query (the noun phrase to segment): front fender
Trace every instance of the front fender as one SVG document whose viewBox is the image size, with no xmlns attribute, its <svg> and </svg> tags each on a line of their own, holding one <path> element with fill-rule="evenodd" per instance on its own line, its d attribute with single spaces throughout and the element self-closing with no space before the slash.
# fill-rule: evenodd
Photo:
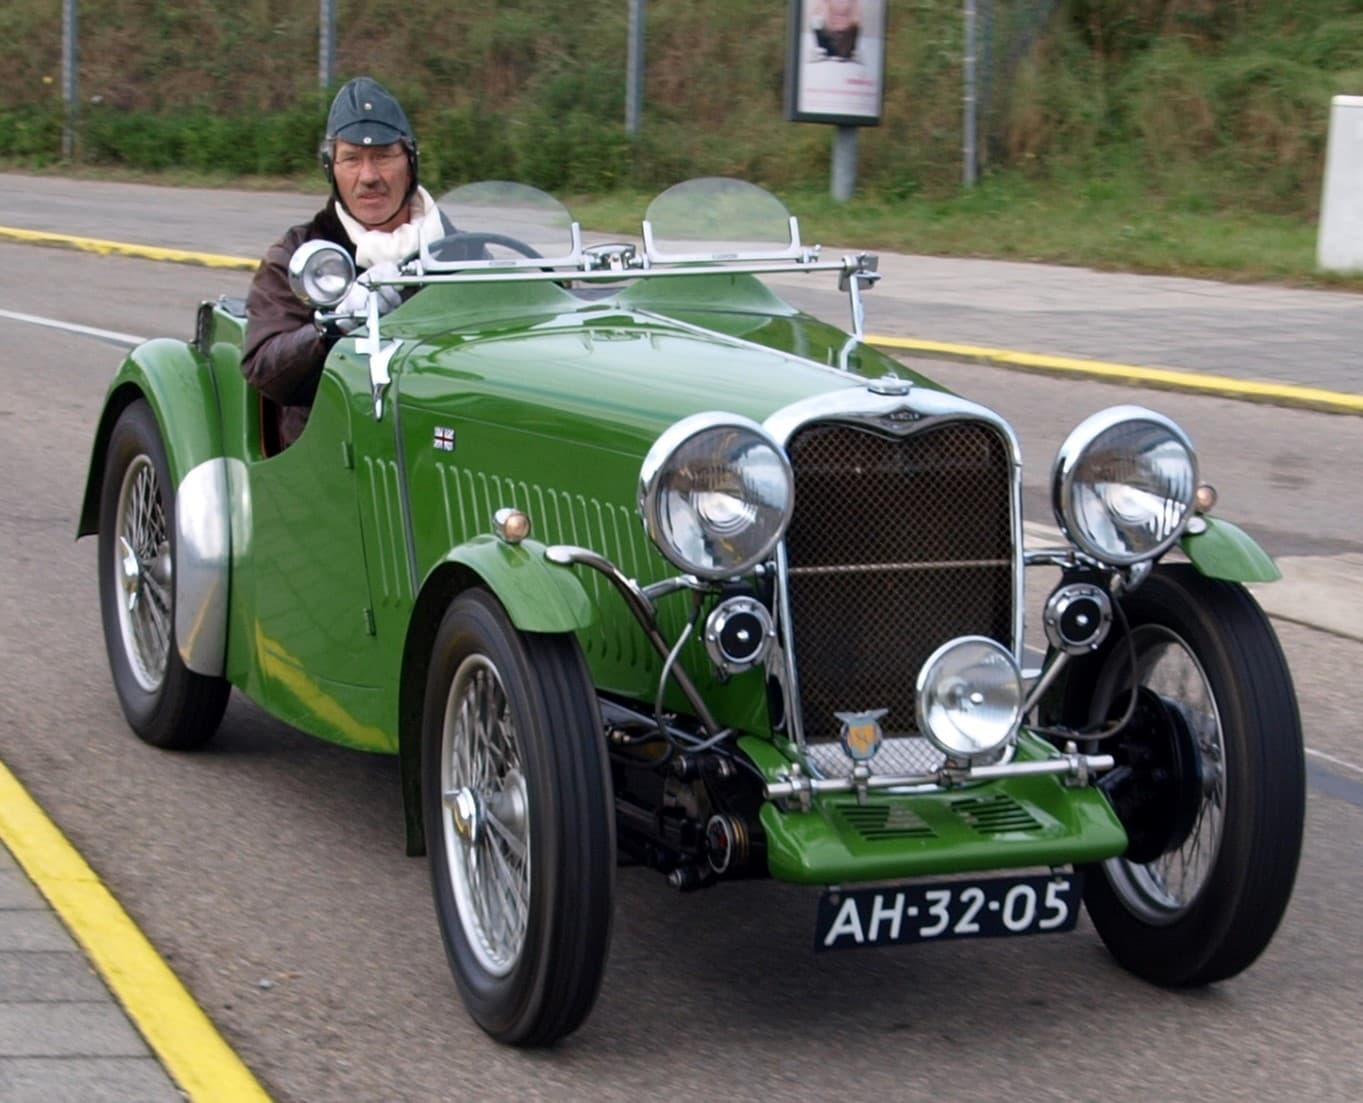
<svg viewBox="0 0 1363 1103">
<path fill-rule="evenodd" d="M 76 536 L 97 533 L 108 443 L 115 423 L 129 404 L 144 398 L 155 415 L 175 494 L 176 545 L 175 584 L 175 640 L 182 659 L 188 669 L 211 677 L 223 674 L 226 650 L 227 600 L 230 563 L 230 501 L 227 462 L 223 455 L 220 404 L 209 362 L 187 343 L 171 339 L 156 339 L 138 346 L 124 361 L 109 388 L 96 431 Z"/>
<path fill-rule="evenodd" d="M 571 569 L 550 563 L 544 556 L 545 545 L 537 541 L 527 540 L 519 544 L 509 544 L 491 535 L 483 535 L 452 549 L 441 562 L 462 566 L 477 575 L 503 606 L 515 627 L 519 630 L 544 633 L 574 632 L 588 627 L 593 620 L 593 609 L 585 589 Z"/>
<path fill-rule="evenodd" d="M 517 630 L 546 633 L 575 632 L 591 625 L 594 610 L 585 589 L 571 568 L 550 563 L 545 557 L 545 544 L 533 540 L 511 545 L 491 535 L 482 535 L 451 549 L 428 573 L 414 606 L 404 651 L 400 696 L 399 751 L 408 854 L 414 856 L 425 853 L 421 792 L 421 724 L 429 656 L 444 610 L 457 594 L 471 585 L 481 585 L 495 595 Z"/>
<path fill-rule="evenodd" d="M 1281 577 L 1281 573 L 1271 558 L 1252 537 L 1231 522 L 1204 515 L 1205 529 L 1195 534 L 1185 534 L 1181 540 L 1181 548 L 1199 572 L 1206 577 L 1244 583 L 1273 582 Z"/>
<path fill-rule="evenodd" d="M 103 483 L 105 454 L 114 423 L 125 408 L 140 397 L 148 401 L 157 419 L 175 487 L 191 472 L 203 462 L 223 456 L 220 405 L 209 362 L 189 344 L 170 338 L 149 340 L 133 350 L 123 362 L 109 387 L 95 435 L 76 536 L 92 535 L 98 531 L 100 489 Z"/>
</svg>

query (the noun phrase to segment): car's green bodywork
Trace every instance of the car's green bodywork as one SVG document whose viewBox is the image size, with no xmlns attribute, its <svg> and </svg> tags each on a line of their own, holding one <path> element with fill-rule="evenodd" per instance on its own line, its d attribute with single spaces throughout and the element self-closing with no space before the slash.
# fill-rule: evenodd
<svg viewBox="0 0 1363 1103">
<path fill-rule="evenodd" d="M 401 341 L 377 417 L 367 354 L 354 336 L 332 351 L 304 435 L 280 455 L 261 456 L 260 403 L 239 372 L 243 322 L 221 306 L 205 309 L 195 341 L 154 340 L 134 350 L 117 373 L 96 440 L 80 530 L 95 531 L 104 449 L 113 420 L 131 398 L 144 396 L 156 412 L 176 486 L 200 464 L 224 460 L 231 507 L 224 676 L 283 721 L 324 739 L 373 752 L 417 754 L 420 691 L 434 626 L 455 593 L 474 584 L 493 592 L 520 631 L 577 634 L 599 692 L 652 709 L 662 664 L 620 596 L 598 572 L 549 563 L 543 548 L 566 543 L 595 549 L 643 585 L 677 574 L 644 534 L 636 502 L 641 458 L 663 430 L 687 415 L 716 409 L 762 421 L 778 409 L 894 372 L 923 388 L 939 388 L 869 346 L 783 303 L 752 275 L 734 274 L 630 282 L 610 297 L 583 299 L 556 283 L 432 285 L 384 319 L 383 338 Z M 1100 790 L 1049 776 L 992 779 L 961 790 L 815 796 L 807 808 L 767 800 L 760 811 L 771 875 L 803 883 L 844 883 L 959 871 L 1093 862 L 1123 853 L 1127 836 Z M 761 671 L 720 678 L 694 639 L 680 658 L 720 725 L 739 732 L 738 745 L 764 777 L 774 781 L 790 765 L 789 745 L 772 728 Z M 1239 529 L 1215 523 L 1183 547 L 1203 572 L 1230 578 L 1264 578 L 1266 557 Z M 514 546 L 492 536 L 492 514 L 506 505 L 525 511 L 533 522 L 533 538 Z M 671 639 L 682 629 L 691 609 L 685 593 L 659 601 L 660 626 Z M 1024 734 L 1016 754 L 1020 762 L 1056 753 L 1049 743 Z M 684 714 L 688 701 L 671 684 L 664 705 Z"/>
</svg>

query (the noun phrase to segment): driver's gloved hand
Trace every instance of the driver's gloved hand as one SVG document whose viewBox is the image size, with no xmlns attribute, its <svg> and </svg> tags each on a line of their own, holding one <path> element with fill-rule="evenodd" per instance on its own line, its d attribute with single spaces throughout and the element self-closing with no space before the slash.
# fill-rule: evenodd
<svg viewBox="0 0 1363 1103">
<path fill-rule="evenodd" d="M 362 274 L 343 300 L 331 309 L 331 313 L 342 315 L 329 324 L 337 334 L 347 334 L 367 324 L 369 282 L 396 277 L 400 274 L 396 263 L 387 262 L 372 267 Z M 373 288 L 378 298 L 379 315 L 389 312 L 401 303 L 401 288 L 394 286 L 381 286 Z"/>
</svg>

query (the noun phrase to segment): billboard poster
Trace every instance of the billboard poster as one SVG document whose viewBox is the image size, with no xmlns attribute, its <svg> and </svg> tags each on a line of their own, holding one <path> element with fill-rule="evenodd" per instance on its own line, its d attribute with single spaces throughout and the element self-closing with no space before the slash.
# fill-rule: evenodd
<svg viewBox="0 0 1363 1103">
<path fill-rule="evenodd" d="M 818 122 L 850 126 L 878 125 L 882 113 L 884 74 L 885 0 L 790 0 L 790 34 L 786 79 L 786 116 L 793 122 Z"/>
</svg>

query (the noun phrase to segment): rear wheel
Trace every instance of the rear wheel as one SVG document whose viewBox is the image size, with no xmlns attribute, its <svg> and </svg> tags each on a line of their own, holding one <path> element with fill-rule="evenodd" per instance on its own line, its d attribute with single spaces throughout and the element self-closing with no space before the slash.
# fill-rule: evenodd
<svg viewBox="0 0 1363 1103">
<path fill-rule="evenodd" d="M 1251 964 L 1268 945 L 1289 901 L 1300 854 L 1305 803 L 1302 735 L 1292 680 L 1272 627 L 1252 597 L 1240 585 L 1207 579 L 1189 565 L 1159 566 L 1140 588 L 1122 599 L 1131 639 L 1116 630 L 1101 652 L 1069 678 L 1071 716 L 1086 716 L 1092 722 L 1117 719 L 1127 714 L 1134 651 L 1136 699 L 1124 728 L 1100 744 L 1117 757 L 1118 767 L 1102 782 L 1132 840 L 1126 855 L 1089 870 L 1084 900 L 1100 936 L 1121 965 L 1145 979 L 1167 986 L 1195 986 L 1231 977 Z"/>
<path fill-rule="evenodd" d="M 598 992 L 608 950 L 612 910 L 615 849 L 612 797 L 594 693 L 577 641 L 572 636 L 519 633 L 490 594 L 470 590 L 448 608 L 434 644 L 424 708 L 422 762 L 424 819 L 437 914 L 451 969 L 470 1014 L 494 1039 L 511 1044 L 546 1045 L 577 1029 L 589 1012 Z"/>
<path fill-rule="evenodd" d="M 202 745 L 216 732 L 230 693 L 230 684 L 221 678 L 197 674 L 184 666 L 175 642 L 175 504 L 169 468 L 156 419 L 146 402 L 138 399 L 121 413 L 112 431 L 106 455 L 100 503 L 99 546 L 100 604 L 107 651 L 116 693 L 130 726 L 143 741 L 167 749 L 189 749 Z"/>
</svg>

